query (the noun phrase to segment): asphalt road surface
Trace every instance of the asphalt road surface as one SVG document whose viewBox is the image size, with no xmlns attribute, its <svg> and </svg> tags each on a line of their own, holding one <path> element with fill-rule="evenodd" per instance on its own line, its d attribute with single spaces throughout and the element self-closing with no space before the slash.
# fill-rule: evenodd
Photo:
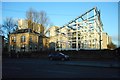
<svg viewBox="0 0 120 80">
<path fill-rule="evenodd" d="M 82 66 L 66 65 L 61 65 L 61 63 L 68 62 L 66 61 L 51 61 L 47 59 L 36 59 L 26 58 L 22 58 L 20 59 L 6 59 L 2 60 L 2 78 L 120 78 L 119 74 L 120 72 L 120 70 L 117 68 L 110 68 L 98 67 Z M 70 62 L 74 62 L 72 61 L 68 61 L 70 63 Z"/>
</svg>

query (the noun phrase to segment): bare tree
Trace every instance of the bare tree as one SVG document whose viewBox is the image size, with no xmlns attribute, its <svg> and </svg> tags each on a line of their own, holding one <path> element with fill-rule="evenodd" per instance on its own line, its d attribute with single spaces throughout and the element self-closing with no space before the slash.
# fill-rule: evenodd
<svg viewBox="0 0 120 80">
<path fill-rule="evenodd" d="M 12 18 L 6 18 L 4 21 L 3 25 L 2 26 L 2 32 L 5 33 L 3 34 L 7 36 L 5 36 L 7 40 L 8 42 L 9 40 L 9 34 L 16 30 L 17 28 L 17 21 Z"/>
<path fill-rule="evenodd" d="M 40 24 L 44 25 L 42 26 L 47 26 L 49 22 L 49 17 L 48 19 L 47 15 L 45 11 L 42 11 L 39 13 L 40 17 Z"/>
<path fill-rule="evenodd" d="M 39 12 L 38 12 L 35 10 L 34 9 L 33 16 L 33 22 L 38 23 L 39 23 L 40 19 L 39 16 Z"/>
<path fill-rule="evenodd" d="M 48 36 L 49 30 L 50 27 L 54 26 L 54 25 L 51 21 L 48 26 L 50 26 L 48 27 L 46 27 L 44 33 L 44 34 Z"/>
<path fill-rule="evenodd" d="M 118 47 L 112 42 L 108 44 L 107 47 L 109 49 L 116 49 Z"/>
<path fill-rule="evenodd" d="M 30 8 L 26 13 L 26 19 L 36 23 L 41 24 L 45 27 L 48 25 L 49 21 L 49 19 L 45 11 L 41 11 L 39 12 L 34 9 Z"/>
<path fill-rule="evenodd" d="M 26 10 L 26 19 L 29 20 L 33 21 L 33 15 L 34 11 L 31 7 L 27 12 Z"/>
</svg>

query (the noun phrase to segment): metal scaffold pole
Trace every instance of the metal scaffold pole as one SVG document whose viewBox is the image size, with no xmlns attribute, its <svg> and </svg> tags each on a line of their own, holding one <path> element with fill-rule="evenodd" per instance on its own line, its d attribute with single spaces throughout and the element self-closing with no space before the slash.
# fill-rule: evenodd
<svg viewBox="0 0 120 80">
<path fill-rule="evenodd" d="M 101 41 L 102 35 L 102 29 L 103 31 L 102 25 L 103 27 L 100 17 L 100 11 L 97 10 L 97 7 L 95 7 L 91 9 L 86 12 L 80 16 L 77 17 L 71 21 L 67 24 L 62 27 L 58 29 L 58 34 L 59 34 L 58 38 L 59 46 L 60 46 L 59 49 L 60 51 L 60 47 L 62 51 L 62 47 L 60 45 L 62 42 L 62 41 L 65 42 L 64 40 L 60 38 L 60 36 L 63 37 L 61 36 L 65 34 L 67 38 L 67 41 L 69 42 L 66 42 L 67 48 L 68 51 L 68 45 L 70 46 L 69 49 L 72 50 L 77 50 L 77 51 L 81 49 L 89 49 L 87 48 L 95 49 L 99 49 L 99 47 L 101 51 L 102 45 Z M 69 29 L 69 31 L 67 33 L 63 31 L 61 33 L 62 28 Z"/>
<path fill-rule="evenodd" d="M 78 52 L 78 21 L 76 21 L 76 49 Z"/>
</svg>

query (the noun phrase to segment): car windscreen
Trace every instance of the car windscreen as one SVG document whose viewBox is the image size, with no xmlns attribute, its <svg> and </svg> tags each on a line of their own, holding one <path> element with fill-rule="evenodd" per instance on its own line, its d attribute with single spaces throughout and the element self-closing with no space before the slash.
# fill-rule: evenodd
<svg viewBox="0 0 120 80">
<path fill-rule="evenodd" d="M 64 55 L 63 53 L 59 53 L 59 54 Z"/>
</svg>

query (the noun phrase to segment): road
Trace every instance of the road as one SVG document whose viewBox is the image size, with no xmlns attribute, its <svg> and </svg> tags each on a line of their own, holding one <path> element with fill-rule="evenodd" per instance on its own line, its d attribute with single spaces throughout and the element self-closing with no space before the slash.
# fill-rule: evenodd
<svg viewBox="0 0 120 80">
<path fill-rule="evenodd" d="M 51 61 L 47 59 L 38 59 L 26 58 L 23 58 L 19 59 L 3 59 L 2 64 L 2 77 L 5 78 L 120 78 L 119 74 L 120 72 L 120 70 L 117 68 L 110 68 L 98 67 L 82 66 L 66 65 L 65 64 L 61 65 L 63 63 L 70 62 L 68 63 L 72 62 L 72 63 L 75 61 Z"/>
</svg>

